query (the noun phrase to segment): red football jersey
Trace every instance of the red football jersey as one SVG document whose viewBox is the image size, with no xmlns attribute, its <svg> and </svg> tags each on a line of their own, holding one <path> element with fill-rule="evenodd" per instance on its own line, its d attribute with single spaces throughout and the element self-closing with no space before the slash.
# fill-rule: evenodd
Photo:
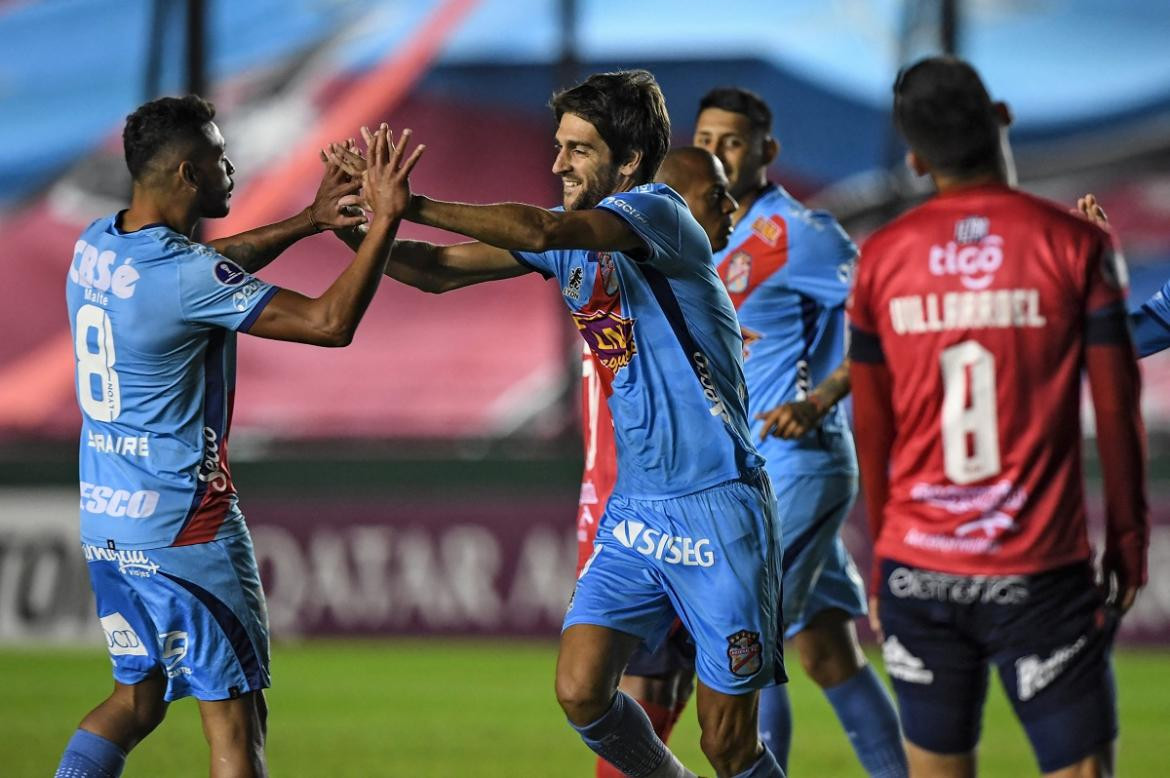
<svg viewBox="0 0 1170 778">
<path fill-rule="evenodd" d="M 587 344 L 583 349 L 582 372 L 582 413 L 585 462 L 580 494 L 577 522 L 578 559 L 576 568 L 579 573 L 592 552 L 592 545 L 605 504 L 613 490 L 617 475 L 617 468 L 614 429 L 607 399 L 611 392 L 612 372 L 602 366 Z"/>
<path fill-rule="evenodd" d="M 1089 558 L 1081 461 L 1080 392 L 1088 314 L 1124 302 L 1124 271 L 1106 232 L 1054 204 L 1004 186 L 992 184 L 939 195 L 871 236 L 862 250 L 849 314 L 858 338 L 876 336 L 890 376 L 894 436 L 889 469 L 889 497 L 883 513 L 875 554 L 925 568 L 968 575 L 1033 573 Z"/>
</svg>

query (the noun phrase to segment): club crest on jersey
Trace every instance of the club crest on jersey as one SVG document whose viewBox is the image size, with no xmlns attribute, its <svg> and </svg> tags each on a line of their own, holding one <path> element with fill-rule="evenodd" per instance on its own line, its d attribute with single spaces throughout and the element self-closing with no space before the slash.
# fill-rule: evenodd
<svg viewBox="0 0 1170 778">
<path fill-rule="evenodd" d="M 760 633 L 746 630 L 742 630 L 727 637 L 728 644 L 727 652 L 730 672 L 739 677 L 750 677 L 759 672 L 762 666 L 762 645 L 760 641 Z"/>
<path fill-rule="evenodd" d="M 987 217 L 971 216 L 958 221 L 955 225 L 955 241 L 960 244 L 978 243 L 990 233 L 990 221 Z"/>
<path fill-rule="evenodd" d="M 630 362 L 636 351 L 633 333 L 634 319 L 623 317 L 614 310 L 599 310 L 590 313 L 580 312 L 573 312 L 572 317 L 583 338 L 601 363 L 615 375 Z"/>
<path fill-rule="evenodd" d="M 618 278 L 616 272 L 616 267 L 612 255 L 608 252 L 600 252 L 597 256 L 598 270 L 602 287 L 607 295 L 615 295 L 618 291 Z"/>
<path fill-rule="evenodd" d="M 574 266 L 570 272 L 568 283 L 562 290 L 563 295 L 568 298 L 575 299 L 579 297 L 581 290 L 583 278 L 583 268 L 579 266 Z"/>
<path fill-rule="evenodd" d="M 775 247 L 779 241 L 783 234 L 784 228 L 782 224 L 775 220 L 760 216 L 752 223 L 752 231 L 766 243 L 771 247 Z"/>
<path fill-rule="evenodd" d="M 217 281 L 224 286 L 237 286 L 244 282 L 247 277 L 247 273 L 239 266 L 230 260 L 224 259 L 220 259 L 214 264 L 213 273 Z"/>
<path fill-rule="evenodd" d="M 980 216 L 969 216 L 955 223 L 954 239 L 942 245 L 931 246 L 929 254 L 929 269 L 934 276 L 957 276 L 965 288 L 977 291 L 987 289 L 993 281 L 995 272 L 1002 266 L 1004 241 L 1001 236 L 990 234 L 990 219 Z"/>
<path fill-rule="evenodd" d="M 743 293 L 747 288 L 750 280 L 752 260 L 751 255 L 745 251 L 737 251 L 730 257 L 725 272 L 724 283 L 729 293 L 736 294 Z"/>
</svg>

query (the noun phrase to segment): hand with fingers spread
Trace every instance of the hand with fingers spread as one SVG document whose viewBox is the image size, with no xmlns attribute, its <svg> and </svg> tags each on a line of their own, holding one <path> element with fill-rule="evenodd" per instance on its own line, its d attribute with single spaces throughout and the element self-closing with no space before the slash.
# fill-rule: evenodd
<svg viewBox="0 0 1170 778">
<path fill-rule="evenodd" d="M 362 190 L 366 202 L 376 217 L 387 217 L 394 221 L 400 220 L 411 204 L 411 193 L 409 183 L 409 174 L 417 163 L 426 147 L 422 145 L 417 146 L 407 158 L 406 151 L 412 132 L 408 129 L 403 131 L 398 143 L 394 142 L 390 128 L 383 123 L 368 139 L 367 164 L 362 176 Z M 363 127 L 363 135 L 367 132 Z"/>
<path fill-rule="evenodd" d="M 1094 194 L 1088 193 L 1078 199 L 1076 211 L 1095 224 L 1102 227 L 1108 227 L 1108 219 L 1103 209 L 1098 202 Z"/>
</svg>

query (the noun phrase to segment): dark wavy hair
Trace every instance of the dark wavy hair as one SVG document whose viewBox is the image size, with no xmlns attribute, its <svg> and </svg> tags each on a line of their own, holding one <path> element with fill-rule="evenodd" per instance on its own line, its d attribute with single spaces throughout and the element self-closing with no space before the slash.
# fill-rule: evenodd
<svg viewBox="0 0 1170 778">
<path fill-rule="evenodd" d="M 213 120 L 216 111 L 213 104 L 196 95 L 188 95 L 183 97 L 163 97 L 144 104 L 127 117 L 123 135 L 123 144 L 126 163 L 133 179 L 140 182 L 147 174 L 152 162 L 164 150 L 189 146 L 204 138 L 204 126 Z"/>
<path fill-rule="evenodd" d="M 992 101 L 978 73 L 970 64 L 957 58 L 938 56 L 923 59 L 903 69 L 899 74 L 894 86 L 893 116 L 896 126 L 914 152 L 923 158 L 932 169 L 945 175 L 962 176 L 993 169 L 999 162 L 1000 121 Z"/>
<path fill-rule="evenodd" d="M 638 185 L 652 181 L 669 147 L 670 139 L 670 121 L 662 92 L 653 75 L 645 69 L 593 74 L 581 84 L 554 94 L 549 102 L 558 122 L 565 113 L 576 115 L 592 124 L 610 149 L 615 163 L 622 165 L 634 151 L 642 151 L 642 159 L 634 177 Z"/>
</svg>

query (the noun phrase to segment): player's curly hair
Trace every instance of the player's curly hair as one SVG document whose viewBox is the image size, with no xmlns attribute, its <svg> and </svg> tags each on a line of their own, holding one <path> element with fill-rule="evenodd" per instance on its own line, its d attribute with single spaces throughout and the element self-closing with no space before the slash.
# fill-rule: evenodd
<svg viewBox="0 0 1170 778">
<path fill-rule="evenodd" d="M 555 93 L 549 102 L 558 122 L 565 113 L 570 113 L 587 121 L 594 126 L 611 151 L 615 163 L 622 164 L 635 151 L 642 151 L 642 159 L 634 177 L 638 185 L 652 181 L 669 147 L 670 141 L 670 121 L 661 89 L 652 74 L 644 69 L 595 74 L 574 87 Z"/>
<path fill-rule="evenodd" d="M 143 104 L 127 117 L 123 135 L 125 161 L 134 181 L 142 181 L 149 169 L 151 162 L 165 149 L 196 142 L 203 137 L 204 126 L 213 120 L 215 113 L 215 105 L 196 95 L 188 95 L 180 98 L 165 97 Z"/>
<path fill-rule="evenodd" d="M 965 176 L 994 169 L 999 163 L 1000 121 L 993 102 L 976 70 L 967 62 L 953 57 L 936 56 L 923 59 L 901 70 L 894 85 L 893 117 L 897 127 L 913 151 L 925 160 L 935 172 L 953 176 Z"/>
<path fill-rule="evenodd" d="M 738 87 L 718 87 L 709 91 L 700 101 L 696 117 L 710 107 L 742 115 L 748 119 L 752 131 L 759 137 L 767 137 L 772 131 L 773 115 L 766 102 L 757 93 Z"/>
</svg>

